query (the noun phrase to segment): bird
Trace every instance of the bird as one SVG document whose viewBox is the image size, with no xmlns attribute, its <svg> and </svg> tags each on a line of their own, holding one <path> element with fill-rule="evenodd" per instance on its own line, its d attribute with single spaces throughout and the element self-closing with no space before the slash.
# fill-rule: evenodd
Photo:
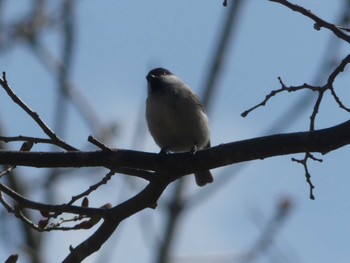
<svg viewBox="0 0 350 263">
<path fill-rule="evenodd" d="M 148 93 L 146 101 L 146 119 L 149 131 L 157 145 L 161 148 L 161 152 L 184 152 L 191 151 L 194 153 L 198 150 L 210 148 L 210 130 L 208 117 L 203 106 L 198 97 L 184 81 L 167 69 L 159 67 L 151 70 L 146 76 Z M 195 180 L 198 186 L 203 186 L 209 183 L 213 182 L 213 176 L 209 170 L 195 172 Z"/>
</svg>

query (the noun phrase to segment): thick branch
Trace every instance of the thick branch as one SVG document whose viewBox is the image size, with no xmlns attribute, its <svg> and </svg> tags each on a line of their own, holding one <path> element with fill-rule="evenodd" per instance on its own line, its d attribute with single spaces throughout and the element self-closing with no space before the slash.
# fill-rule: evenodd
<svg viewBox="0 0 350 263">
<path fill-rule="evenodd" d="M 241 162 L 260 159 L 289 154 L 309 152 L 318 152 L 324 154 L 346 145 L 350 143 L 350 121 L 347 121 L 342 124 L 321 130 L 274 135 L 224 144 L 205 150 L 199 151 L 195 154 L 187 153 L 170 154 L 161 157 L 157 154 L 127 150 L 99 151 L 89 152 L 30 152 L 4 151 L 0 152 L 0 164 L 37 167 L 82 167 L 111 166 L 123 169 L 131 169 L 170 172 L 177 177 L 188 174 L 204 169 L 211 169 Z"/>
<path fill-rule="evenodd" d="M 135 168 L 153 170 L 160 169 L 165 171 L 168 166 L 168 176 L 163 174 L 156 173 L 146 188 L 141 192 L 132 198 L 121 204 L 111 209 L 109 215 L 97 231 L 85 241 L 72 250 L 70 254 L 63 262 L 79 262 L 99 249 L 115 230 L 121 221 L 134 214 L 150 206 L 157 201 L 159 197 L 172 179 L 176 179 L 182 175 L 190 173 L 199 168 L 213 168 L 239 162 L 265 158 L 280 155 L 305 152 L 319 152 L 324 154 L 335 149 L 346 145 L 350 143 L 350 120 L 342 124 L 326 129 L 315 131 L 275 135 L 221 145 L 207 150 L 199 151 L 194 155 L 190 153 L 176 154 L 172 154 L 158 158 L 158 154 L 154 154 L 123 150 L 85 153 L 76 153 L 80 155 L 84 154 L 84 158 L 76 159 L 84 163 L 88 160 L 93 161 L 90 165 L 96 165 L 104 161 L 114 161 L 114 165 Z M 174 175 L 169 178 L 170 171 Z M 53 153 L 53 156 L 58 155 L 63 154 Z M 73 155 L 69 159 L 73 160 Z M 70 155 L 73 153 L 66 153 Z"/>
<path fill-rule="evenodd" d="M 112 208 L 109 212 L 110 212 L 109 216 L 95 232 L 95 233 L 75 248 L 70 253 L 62 263 L 71 263 L 80 262 L 93 253 L 99 250 L 102 245 L 106 242 L 118 226 L 121 221 L 142 210 L 155 204 L 169 183 L 170 181 L 162 174 L 157 174 L 154 180 L 147 185 L 144 190 L 139 193 L 132 198 L 119 205 Z"/>
</svg>

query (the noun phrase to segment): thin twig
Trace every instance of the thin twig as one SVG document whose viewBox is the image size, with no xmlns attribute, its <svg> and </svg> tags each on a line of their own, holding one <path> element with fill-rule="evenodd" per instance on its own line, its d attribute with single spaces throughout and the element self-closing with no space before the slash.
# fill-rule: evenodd
<svg viewBox="0 0 350 263">
<path fill-rule="evenodd" d="M 336 36 L 349 43 L 350 43 L 350 36 L 344 33 L 342 29 L 341 29 L 337 26 L 322 19 L 316 15 L 311 12 L 311 11 L 304 8 L 298 5 L 294 4 L 291 3 L 286 0 L 270 0 L 268 1 L 279 3 L 289 8 L 294 11 L 298 12 L 311 19 L 316 23 L 314 27 L 314 28 L 318 30 L 322 27 L 326 28 L 333 32 Z"/>
<path fill-rule="evenodd" d="M 346 107 L 340 99 L 336 93 L 333 84 L 337 76 L 344 71 L 346 66 L 350 63 L 350 54 L 348 54 L 334 70 L 329 76 L 326 84 L 332 95 L 334 99 L 339 106 L 339 107 L 348 112 L 350 112 L 350 108 Z"/>
<path fill-rule="evenodd" d="M 334 82 L 337 76 L 344 71 L 345 67 L 350 63 L 350 54 L 348 54 L 341 62 L 333 71 L 329 76 L 327 82 L 328 85 L 332 85 Z"/>
<path fill-rule="evenodd" d="M 324 160 L 320 158 L 316 158 L 313 154 L 308 152 L 308 154 L 307 152 L 308 158 L 313 159 L 311 160 L 316 161 L 322 163 L 323 161 Z"/>
<path fill-rule="evenodd" d="M 12 172 L 12 170 L 16 168 L 15 164 L 14 166 L 11 166 L 5 170 L 0 173 L 0 179 L 4 176 Z"/>
<path fill-rule="evenodd" d="M 6 143 L 10 142 L 23 141 L 31 142 L 36 144 L 39 143 L 47 144 L 51 144 L 59 146 L 56 141 L 54 141 L 51 139 L 41 138 L 26 136 L 18 135 L 20 136 L 10 136 L 12 137 L 4 136 L 0 136 L 0 141 L 2 141 Z"/>
<path fill-rule="evenodd" d="M 106 151 L 112 151 L 112 149 L 103 143 L 101 142 L 91 135 L 88 137 L 88 141 L 93 144 L 100 148 L 101 150 Z"/>
<path fill-rule="evenodd" d="M 102 217 L 105 215 L 105 211 L 101 209 L 97 208 L 83 207 L 78 206 L 56 205 L 52 205 L 35 202 L 27 199 L 18 193 L 3 184 L 0 184 L 0 192 L 2 192 L 9 196 L 16 201 L 24 208 L 28 208 L 40 211 L 44 211 L 60 213 L 69 213 L 81 215 L 92 216 L 98 215 Z"/>
<path fill-rule="evenodd" d="M 310 117 L 310 125 L 309 129 L 310 131 L 314 131 L 315 129 L 315 122 L 317 114 L 318 114 L 320 105 L 323 98 L 324 92 L 324 90 L 320 90 L 315 104 L 313 110 L 313 111 Z"/>
<path fill-rule="evenodd" d="M 289 92 L 296 92 L 300 90 L 308 89 L 312 91 L 318 91 L 322 88 L 320 87 L 312 86 L 306 83 L 302 84 L 304 85 L 297 86 L 293 86 L 287 87 L 283 82 L 280 76 L 278 79 L 281 85 L 281 88 L 276 90 L 271 91 L 270 94 L 266 95 L 265 99 L 261 102 L 253 107 L 245 111 L 240 115 L 243 117 L 245 117 L 251 112 L 259 107 L 265 106 L 268 101 L 273 97 L 278 94 L 286 91 Z"/>
<path fill-rule="evenodd" d="M 13 211 L 13 207 L 4 199 L 3 194 L 0 190 L 0 203 L 5 207 L 8 212 L 12 212 Z"/>
<path fill-rule="evenodd" d="M 340 108 L 348 112 L 350 112 L 350 108 L 346 107 L 340 99 L 336 93 L 333 87 L 331 88 L 330 89 L 331 93 L 334 99 Z"/>
<path fill-rule="evenodd" d="M 8 84 L 6 77 L 6 73 L 4 71 L 2 80 L 0 77 L 0 84 L 4 89 L 13 101 L 17 104 L 35 121 L 40 127 L 44 132 L 47 135 L 61 147 L 69 151 L 77 151 L 77 149 L 70 145 L 65 142 L 56 135 L 44 122 L 36 112 L 35 112 L 26 105 L 12 90 Z"/>
<path fill-rule="evenodd" d="M 17 211 L 15 211 L 16 217 L 18 218 L 31 228 L 35 230 L 40 232 L 61 231 L 67 231 L 81 229 L 87 229 L 87 227 L 84 227 L 84 222 L 88 222 L 89 221 L 84 221 L 76 225 L 68 227 L 66 226 L 63 227 L 59 225 L 63 224 L 62 223 L 80 220 L 84 219 L 84 217 L 78 216 L 77 216 L 72 219 L 65 219 L 61 218 L 58 223 L 54 224 L 50 224 L 52 225 L 46 227 L 42 227 L 38 224 L 36 224 L 31 220 L 23 214 L 21 210 Z"/>
<path fill-rule="evenodd" d="M 307 162 L 309 158 L 315 160 L 313 156 L 309 153 L 307 152 L 304 157 L 303 159 L 299 159 L 293 158 L 291 160 L 298 163 L 302 164 L 303 168 L 304 167 L 306 182 L 308 183 L 310 192 L 309 196 L 311 200 L 315 200 L 315 197 L 313 191 L 315 187 L 312 182 L 311 179 L 311 175 L 308 168 Z M 318 159 L 317 161 L 319 161 Z"/>
<path fill-rule="evenodd" d="M 101 186 L 107 183 L 115 173 L 114 171 L 110 171 L 110 172 L 106 174 L 106 175 L 102 180 L 95 184 L 90 186 L 87 190 L 77 195 L 73 196 L 72 195 L 71 201 L 66 205 L 71 205 L 78 200 L 85 196 L 87 196 L 92 192 L 96 190 Z"/>
<path fill-rule="evenodd" d="M 350 63 L 350 55 L 349 53 L 333 71 L 329 76 L 327 81 L 324 86 L 312 86 L 306 83 L 300 86 L 290 87 L 286 86 L 280 77 L 278 77 L 281 87 L 280 89 L 274 90 L 267 95 L 264 100 L 255 106 L 246 111 L 242 113 L 242 117 L 246 117 L 249 113 L 259 107 L 263 106 L 275 95 L 285 91 L 292 92 L 307 89 L 318 92 L 318 96 L 313 108 L 312 115 L 311 113 L 310 120 L 309 131 L 315 131 L 315 126 L 316 118 L 319 111 L 320 106 L 326 90 L 330 90 L 331 94 L 339 107 L 350 113 L 350 109 L 345 106 L 337 95 L 334 89 L 334 82 L 337 77 L 340 73 L 344 71 L 345 67 Z M 311 181 L 311 176 L 308 170 L 307 164 L 307 160 L 311 159 L 315 161 L 319 161 L 319 159 L 314 159 L 310 152 L 306 152 L 305 156 L 303 160 L 298 160 L 293 158 L 292 160 L 302 164 L 304 166 L 306 179 L 310 187 L 310 199 L 315 199 L 313 192 L 314 186 Z"/>
</svg>

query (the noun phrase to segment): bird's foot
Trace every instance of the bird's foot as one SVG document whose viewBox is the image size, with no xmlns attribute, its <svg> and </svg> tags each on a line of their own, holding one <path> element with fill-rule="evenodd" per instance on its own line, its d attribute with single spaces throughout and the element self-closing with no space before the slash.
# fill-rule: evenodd
<svg viewBox="0 0 350 263">
<path fill-rule="evenodd" d="M 165 147 L 164 149 L 163 147 L 159 153 L 160 156 L 164 156 L 169 153 L 169 150 Z"/>
<path fill-rule="evenodd" d="M 193 145 L 192 150 L 191 148 L 191 153 L 194 155 L 197 151 L 198 150 L 196 145 Z"/>
</svg>

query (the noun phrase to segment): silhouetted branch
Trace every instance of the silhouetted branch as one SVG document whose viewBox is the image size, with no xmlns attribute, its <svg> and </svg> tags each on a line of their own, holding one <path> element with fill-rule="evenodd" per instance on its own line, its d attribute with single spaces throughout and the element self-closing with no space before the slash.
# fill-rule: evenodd
<svg viewBox="0 0 350 263">
<path fill-rule="evenodd" d="M 68 213 L 82 215 L 93 216 L 98 215 L 102 217 L 105 215 L 105 210 L 98 208 L 94 208 L 75 206 L 63 204 L 61 205 L 55 205 L 45 204 L 37 202 L 32 201 L 24 197 L 18 193 L 3 184 L 0 184 L 0 192 L 2 192 L 14 200 L 18 202 L 19 210 L 27 208 L 43 212 L 54 212 L 58 214 L 64 213 Z"/>
<path fill-rule="evenodd" d="M 315 87 L 305 83 L 306 84 L 304 84 L 300 86 L 292 86 L 288 87 L 285 85 L 280 77 L 278 77 L 278 79 L 281 85 L 281 87 L 282 88 L 271 91 L 270 94 L 266 95 L 265 99 L 261 102 L 253 107 L 245 111 L 241 114 L 242 117 L 246 117 L 249 113 L 258 108 L 266 105 L 267 102 L 273 97 L 278 94 L 286 91 L 289 92 L 296 92 L 298 91 L 307 89 L 313 91 L 318 91 L 322 88 L 320 87 Z"/>
<path fill-rule="evenodd" d="M 96 190 L 101 186 L 107 183 L 115 173 L 114 171 L 110 171 L 110 172 L 106 174 L 106 175 L 102 180 L 95 184 L 90 186 L 87 190 L 77 195 L 73 196 L 72 195 L 71 201 L 66 205 L 71 205 L 75 202 L 83 197 L 87 196 L 92 192 Z"/>
<path fill-rule="evenodd" d="M 313 200 L 315 199 L 313 192 L 313 190 L 315 187 L 312 183 L 311 179 L 311 175 L 308 168 L 307 163 L 308 159 L 319 162 L 321 162 L 324 160 L 314 157 L 311 153 L 307 152 L 304 157 L 305 158 L 301 159 L 292 158 L 292 161 L 302 164 L 304 168 L 305 172 L 305 176 L 306 180 L 309 185 L 310 189 L 310 199 Z"/>
<path fill-rule="evenodd" d="M 83 214 L 91 216 L 98 214 L 105 219 L 100 228 L 90 238 L 74 249 L 65 262 L 79 262 L 81 255 L 85 257 L 99 249 L 112 233 L 123 219 L 148 207 L 153 207 L 161 194 L 169 183 L 185 175 L 190 174 L 197 170 L 210 169 L 235 163 L 294 153 L 309 152 L 318 152 L 325 154 L 340 147 L 350 144 L 350 120 L 341 124 L 327 129 L 305 132 L 274 135 L 231 143 L 196 152 L 196 154 L 188 153 L 170 154 L 162 157 L 160 162 L 159 155 L 150 153 L 126 150 L 121 150 L 86 152 L 15 152 L 0 152 L 0 164 L 21 165 L 39 167 L 59 167 L 106 166 L 125 167 L 133 169 L 142 169 L 156 171 L 145 189 L 134 197 L 123 203 L 107 210 L 92 208 L 78 207 L 65 205 L 57 206 L 40 204 L 27 200 L 11 190 L 0 184 L 0 190 L 18 202 L 20 206 L 40 210 L 65 212 Z M 93 247 L 90 246 L 93 241 Z"/>
<path fill-rule="evenodd" d="M 134 214 L 146 208 L 150 207 L 152 208 L 168 185 L 169 181 L 166 174 L 157 174 L 154 180 L 147 185 L 144 190 L 143 190 L 132 198 L 108 210 L 109 214 L 108 217 L 94 234 L 75 248 L 70 250 L 71 252 L 62 263 L 71 263 L 80 262 L 93 253 L 99 250 L 102 245 L 106 242 L 118 226 L 120 222 Z"/>
<path fill-rule="evenodd" d="M 56 145 L 58 145 L 64 149 L 71 151 L 76 151 L 77 149 L 63 141 L 47 126 L 37 113 L 32 110 L 14 93 L 8 84 L 5 72 L 3 72 L 3 75 L 2 80 L 0 77 L 0 84 L 14 102 L 20 106 L 39 126 L 44 132 L 47 135 L 54 141 Z"/>
<path fill-rule="evenodd" d="M 350 54 L 344 58 L 341 62 L 333 71 L 329 76 L 327 82 L 322 86 L 313 86 L 306 83 L 302 85 L 298 86 L 291 86 L 287 87 L 279 76 L 278 79 L 281 85 L 281 88 L 276 90 L 271 91 L 265 98 L 264 100 L 255 106 L 245 111 L 240 115 L 245 118 L 249 113 L 261 106 L 265 106 L 268 101 L 273 97 L 278 94 L 286 91 L 289 92 L 296 92 L 302 90 L 310 90 L 316 92 L 320 92 L 316 103 L 315 104 L 313 113 L 311 117 L 310 130 L 314 130 L 314 124 L 315 118 L 317 114 L 319 106 L 321 102 L 325 91 L 330 90 L 332 95 L 339 106 L 350 113 L 350 109 L 344 106 L 344 105 L 336 94 L 334 90 L 333 84 L 336 78 L 340 73 L 344 71 L 346 65 L 350 63 Z"/>
<path fill-rule="evenodd" d="M 0 164 L 6 165 L 10 165 L 53 168 L 58 167 L 64 168 L 69 167 L 105 167 L 112 166 L 117 169 L 124 168 L 159 172 L 163 171 L 173 174 L 175 179 L 198 170 L 215 168 L 236 163 L 290 154 L 309 152 L 317 152 L 324 154 L 349 144 L 350 142 L 350 120 L 343 123 L 329 128 L 312 131 L 281 134 L 273 135 L 240 141 L 224 144 L 208 149 L 198 151 L 195 155 L 189 153 L 179 153 L 166 155 L 160 158 L 158 154 L 138 151 L 126 150 L 99 151 L 83 152 L 38 152 L 0 151 Z"/>
<path fill-rule="evenodd" d="M 308 10 L 298 5 L 294 4 L 291 3 L 285 0 L 270 0 L 268 1 L 279 3 L 289 8 L 294 11 L 298 12 L 311 19 L 315 22 L 314 29 L 318 30 L 323 27 L 328 29 L 331 31 L 338 37 L 349 43 L 350 43 L 350 36 L 343 32 L 345 30 L 344 29 L 326 21 L 322 19 Z"/>
<path fill-rule="evenodd" d="M 334 85 L 333 85 L 336 78 L 341 72 L 343 72 L 347 64 L 350 63 L 350 54 L 344 58 L 341 62 L 333 71 L 329 76 L 327 82 L 322 86 L 313 86 L 306 83 L 302 84 L 304 85 L 287 87 L 279 76 L 278 79 L 281 85 L 281 88 L 276 90 L 271 91 L 265 98 L 264 100 L 255 106 L 247 110 L 240 115 L 245 118 L 250 112 L 260 107 L 265 105 L 271 98 L 278 94 L 286 91 L 289 92 L 295 92 L 307 89 L 318 93 L 317 99 L 314 105 L 313 110 L 310 117 L 310 122 L 309 131 L 315 131 L 315 125 L 316 117 L 319 111 L 320 106 L 323 98 L 326 91 L 329 90 L 334 99 L 339 106 L 341 108 L 350 113 L 350 109 L 346 107 L 340 99 L 335 92 Z M 306 179 L 310 187 L 310 199 L 314 200 L 314 196 L 313 192 L 314 186 L 311 181 L 311 175 L 308 170 L 307 163 L 308 159 L 312 156 L 309 152 L 306 152 L 304 158 L 300 163 L 304 166 Z"/>
<path fill-rule="evenodd" d="M 324 154 L 350 144 L 350 121 L 322 130 L 315 130 L 315 120 L 325 92 L 329 90 L 337 104 L 346 111 L 350 111 L 336 94 L 333 85 L 334 80 L 350 61 L 349 54 L 330 75 L 326 84 L 319 87 L 304 84 L 300 86 L 287 87 L 279 77 L 281 88 L 272 92 L 259 104 L 242 114 L 246 116 L 251 111 L 266 104 L 269 99 L 277 94 L 285 91 L 292 92 L 307 89 L 318 92 L 318 97 L 311 115 L 309 131 L 294 133 L 273 135 L 220 145 L 206 150 L 196 152 L 196 154 L 188 153 L 172 154 L 160 157 L 156 154 L 136 151 L 112 149 L 95 139 L 89 139 L 102 151 L 81 152 L 58 137 L 41 119 L 37 113 L 33 111 L 22 101 L 17 97 L 8 84 L 4 73 L 0 83 L 10 96 L 42 129 L 51 139 L 43 139 L 20 136 L 14 137 L 2 137 L 3 141 L 25 141 L 33 143 L 50 143 L 61 147 L 66 152 L 39 152 L 5 151 L 0 152 L 0 164 L 16 166 L 49 167 L 104 167 L 111 170 L 102 180 L 80 194 L 73 196 L 68 204 L 58 205 L 43 204 L 29 200 L 4 184 L 0 184 L 0 200 L 4 207 L 17 216 L 27 224 L 39 231 L 46 231 L 52 229 L 66 230 L 70 229 L 83 228 L 80 224 L 73 227 L 61 227 L 62 223 L 85 219 L 87 215 L 93 221 L 102 219 L 103 223 L 94 234 L 75 248 L 71 248 L 71 252 L 63 262 L 79 262 L 98 250 L 108 239 L 122 221 L 132 215 L 146 208 L 153 208 L 166 187 L 175 180 L 199 170 L 216 168 L 237 163 L 283 155 L 299 153 L 306 153 L 303 160 L 292 159 L 304 165 L 310 189 L 310 196 L 313 197 L 311 177 L 307 167 L 307 159 L 318 160 L 310 152 L 318 152 Z M 90 208 L 85 205 L 79 206 L 72 206 L 74 202 L 87 195 L 109 180 L 115 172 L 139 177 L 148 181 L 145 189 L 128 200 L 113 207 Z M 329 29 L 340 38 L 350 43 L 350 37 L 343 32 L 344 30 L 319 18 L 306 9 L 283 0 L 270 0 L 284 5 L 311 18 L 315 21 L 315 28 L 325 27 Z M 31 209 L 49 213 L 44 222 L 63 213 L 71 213 L 79 216 L 70 219 L 60 219 L 52 228 L 35 224 L 22 213 L 25 209 Z M 62 77 L 62 89 L 66 87 L 65 92 L 75 92 L 67 87 L 66 77 Z M 14 206 L 4 200 L 4 194 L 17 202 Z M 72 46 L 68 46 L 65 56 L 69 61 Z M 178 207 L 173 207 L 175 215 L 182 204 L 174 203 Z M 275 219 L 281 219 L 284 215 L 282 209 Z M 68 45 L 73 33 L 71 30 L 67 35 Z M 8 174 L 12 171 L 7 169 L 1 174 Z M 219 68 L 215 63 L 213 72 Z M 66 27 L 71 23 L 66 20 Z M 67 8 L 70 2 L 66 0 Z M 35 31 L 32 37 L 35 41 Z"/>
</svg>

